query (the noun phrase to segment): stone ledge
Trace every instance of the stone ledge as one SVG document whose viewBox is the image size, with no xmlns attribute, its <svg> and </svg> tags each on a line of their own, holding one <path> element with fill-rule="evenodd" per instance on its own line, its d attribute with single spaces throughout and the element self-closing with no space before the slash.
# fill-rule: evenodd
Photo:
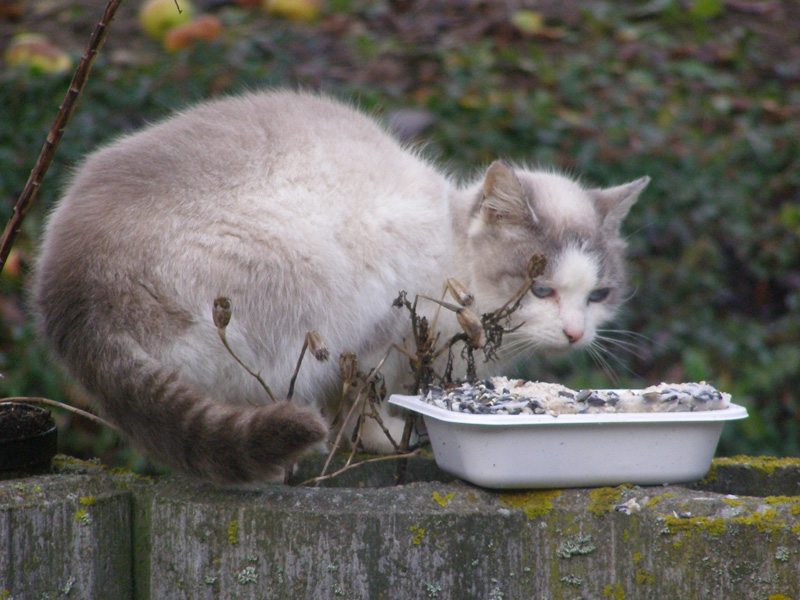
<svg viewBox="0 0 800 600">
<path fill-rule="evenodd" d="M 131 566 L 131 484 L 136 478 L 129 475 L 113 477 L 99 467 L 65 458 L 55 462 L 52 474 L 0 481 L 0 598 L 20 600 L 47 598 L 82 598 L 103 599 L 130 598 L 133 585 Z"/>
<path fill-rule="evenodd" d="M 0 537 L 6 546 L 0 553 L 0 591 L 12 598 L 131 598 L 156 600 L 218 598 L 378 599 L 382 598 L 601 599 L 723 598 L 779 600 L 800 598 L 800 496 L 785 493 L 800 479 L 798 463 L 777 465 L 779 486 L 771 488 L 767 477 L 756 496 L 732 496 L 723 487 L 726 480 L 750 490 L 744 472 L 763 474 L 744 459 L 715 461 L 710 477 L 692 486 L 632 487 L 516 492 L 489 492 L 451 479 L 437 470 L 430 459 L 420 459 L 410 466 L 416 482 L 397 487 L 349 487 L 303 488 L 269 485 L 257 491 L 224 490 L 170 476 L 151 483 L 80 463 L 58 466 L 56 474 L 0 482 Z M 360 473 L 361 480 L 384 486 L 395 467 L 377 462 Z"/>
</svg>

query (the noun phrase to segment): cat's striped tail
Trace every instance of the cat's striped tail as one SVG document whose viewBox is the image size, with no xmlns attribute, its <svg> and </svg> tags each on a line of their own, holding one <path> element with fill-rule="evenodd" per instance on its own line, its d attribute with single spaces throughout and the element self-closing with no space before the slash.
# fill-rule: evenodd
<svg viewBox="0 0 800 600">
<path fill-rule="evenodd" d="M 328 429 L 320 414 L 312 409 L 288 402 L 259 407 L 224 404 L 206 396 L 194 386 L 182 381 L 179 371 L 165 369 L 130 338 L 115 341 L 113 334 L 104 340 L 102 347 L 85 345 L 79 350 L 75 347 L 59 353 L 71 372 L 99 404 L 102 413 L 150 457 L 167 466 L 198 478 L 222 484 L 241 484 L 280 480 L 284 469 L 294 463 L 305 450 L 326 437 Z"/>
</svg>

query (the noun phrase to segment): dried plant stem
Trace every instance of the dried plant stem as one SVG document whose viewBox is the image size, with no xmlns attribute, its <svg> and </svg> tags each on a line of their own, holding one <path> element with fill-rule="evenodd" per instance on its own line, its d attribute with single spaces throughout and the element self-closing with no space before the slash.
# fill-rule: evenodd
<svg viewBox="0 0 800 600">
<path fill-rule="evenodd" d="M 372 405 L 372 412 L 367 416 L 374 419 L 378 424 L 396 451 L 400 452 L 400 447 L 396 441 L 393 438 L 388 430 L 385 425 L 377 410 Z"/>
<path fill-rule="evenodd" d="M 331 449 L 323 466 L 320 476 L 321 477 L 325 475 L 332 459 L 341 442 L 346 426 L 358 404 L 359 397 L 355 402 L 353 402 L 345 418 L 340 427 L 335 441 L 331 448 Z"/>
<path fill-rule="evenodd" d="M 308 342 L 307 338 L 305 338 L 294 372 L 291 378 L 287 394 L 287 400 L 291 400 L 293 396 L 295 384 L 308 346 Z"/>
<path fill-rule="evenodd" d="M 492 312 L 492 314 L 496 316 L 498 320 L 507 317 L 517 309 L 522 299 L 533 283 L 533 280 L 528 280 L 502 307 Z"/>
<path fill-rule="evenodd" d="M 357 428 L 355 432 L 355 436 L 351 438 L 351 450 L 345 464 L 348 465 L 352 462 L 361 441 L 364 426 L 367 400 L 361 406 L 361 411 L 357 423 Z"/>
<path fill-rule="evenodd" d="M 406 417 L 406 421 L 400 445 L 400 451 L 406 453 L 400 456 L 401 460 L 398 462 L 394 477 L 393 484 L 398 485 L 405 483 L 408 470 L 408 464 L 407 457 L 414 454 L 408 452 L 412 430 L 414 429 L 415 423 L 415 413 L 409 411 Z M 421 450 L 419 447 L 414 452 Z"/>
<path fill-rule="evenodd" d="M 326 475 L 321 475 L 310 479 L 300 483 L 300 486 L 312 484 L 317 484 L 324 480 L 330 479 L 349 470 L 366 464 L 371 463 L 389 460 L 406 459 L 419 455 L 422 449 L 418 448 L 413 451 L 403 454 L 394 454 L 367 459 L 353 464 L 349 464 L 336 471 Z"/>
<path fill-rule="evenodd" d="M 335 441 L 332 446 L 319 477 L 324 477 L 327 470 L 334 455 L 340 444 L 345 431 L 347 423 L 349 422 L 356 408 L 363 398 L 371 382 L 376 376 L 391 352 L 391 347 L 384 355 L 376 367 L 373 368 L 369 374 L 364 380 L 363 385 L 340 427 Z M 351 384 L 347 381 L 344 381 L 343 399 Z"/>
<path fill-rule="evenodd" d="M 34 167 L 24 188 L 14 207 L 12 214 L 0 240 L 0 272 L 5 264 L 14 241 L 21 227 L 22 222 L 37 194 L 46 173 L 51 163 L 57 147 L 76 107 L 77 101 L 86 83 L 93 62 L 106 37 L 108 28 L 122 0 L 110 0 L 94 30 L 84 53 L 77 67 L 65 97 L 61 105 Z"/>
<path fill-rule="evenodd" d="M 225 347 L 231 355 L 251 376 L 255 377 L 267 393 L 273 402 L 277 402 L 277 401 L 271 390 L 264 380 L 261 378 L 260 373 L 256 373 L 245 364 L 234 352 L 228 343 L 226 334 L 224 328 L 218 328 L 218 333 L 221 340 Z M 252 401 L 251 404 L 256 405 Z"/>
<path fill-rule="evenodd" d="M 121 434 L 120 429 L 111 423 L 91 413 L 63 403 L 54 400 L 38 397 L 8 397 L 0 399 L 0 404 L 14 402 L 24 402 L 51 405 L 79 415 L 96 423 L 109 428 Z"/>
<path fill-rule="evenodd" d="M 449 351 L 455 344 L 459 342 L 468 343 L 468 338 L 465 333 L 460 333 L 455 335 L 451 338 L 440 348 L 434 353 L 433 358 L 435 360 L 445 352 Z"/>
<path fill-rule="evenodd" d="M 436 304 L 436 308 L 430 330 L 435 332 L 438 324 L 438 320 L 443 301 L 446 296 L 447 292 L 447 285 L 445 284 L 439 301 L 434 300 L 434 299 L 424 295 L 419 295 L 421 297 L 433 300 Z"/>
<path fill-rule="evenodd" d="M 309 350 L 316 360 L 320 362 L 324 362 L 328 360 L 329 356 L 329 351 L 327 347 L 318 332 L 314 331 L 309 331 L 304 337 L 303 345 L 297 362 L 295 370 L 291 378 L 286 400 L 291 400 L 293 396 L 296 380 L 300 370 L 306 351 Z"/>
</svg>

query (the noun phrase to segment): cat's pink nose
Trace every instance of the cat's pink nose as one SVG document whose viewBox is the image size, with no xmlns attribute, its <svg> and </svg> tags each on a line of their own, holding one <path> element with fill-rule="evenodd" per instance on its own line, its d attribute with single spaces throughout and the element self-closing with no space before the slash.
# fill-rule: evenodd
<svg viewBox="0 0 800 600">
<path fill-rule="evenodd" d="M 571 345 L 579 341 L 583 336 L 583 331 L 578 330 L 564 329 L 563 328 L 563 332 Z"/>
</svg>

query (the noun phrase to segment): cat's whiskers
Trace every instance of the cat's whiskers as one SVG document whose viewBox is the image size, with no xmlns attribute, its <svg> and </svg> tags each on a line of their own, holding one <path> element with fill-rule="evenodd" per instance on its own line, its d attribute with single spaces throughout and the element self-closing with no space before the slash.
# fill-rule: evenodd
<svg viewBox="0 0 800 600">
<path fill-rule="evenodd" d="M 619 350 L 638 358 L 642 357 L 642 350 L 644 343 L 650 341 L 648 337 L 628 330 L 608 329 L 599 329 L 587 350 L 594 361 L 609 377 L 615 384 L 620 382 L 612 361 L 619 367 L 635 376 L 634 371 L 627 365 L 625 360 L 617 354 Z M 613 334 L 629 338 L 630 339 L 622 339 L 606 334 Z"/>
<path fill-rule="evenodd" d="M 652 338 L 634 331 L 619 329 L 598 329 L 596 333 L 596 338 L 600 339 L 605 342 L 620 346 L 626 345 L 635 356 L 642 357 L 638 351 L 645 346 L 653 343 Z M 612 337 L 612 335 L 617 336 L 619 337 Z M 633 352 L 635 349 L 637 352 Z"/>
<path fill-rule="evenodd" d="M 613 383 L 618 384 L 619 382 L 619 378 L 615 370 L 606 357 L 611 357 L 615 356 L 605 348 L 593 341 L 586 349 L 594 361 L 603 371 Z"/>
<path fill-rule="evenodd" d="M 504 360 L 514 360 L 526 353 L 531 354 L 535 353 L 543 344 L 536 340 L 521 334 L 508 334 L 500 348 L 500 353 Z"/>
<path fill-rule="evenodd" d="M 612 347 L 623 350 L 637 357 L 640 357 L 639 349 L 642 347 L 640 343 L 614 338 L 607 336 L 597 335 L 593 343 L 605 344 Z"/>
</svg>

